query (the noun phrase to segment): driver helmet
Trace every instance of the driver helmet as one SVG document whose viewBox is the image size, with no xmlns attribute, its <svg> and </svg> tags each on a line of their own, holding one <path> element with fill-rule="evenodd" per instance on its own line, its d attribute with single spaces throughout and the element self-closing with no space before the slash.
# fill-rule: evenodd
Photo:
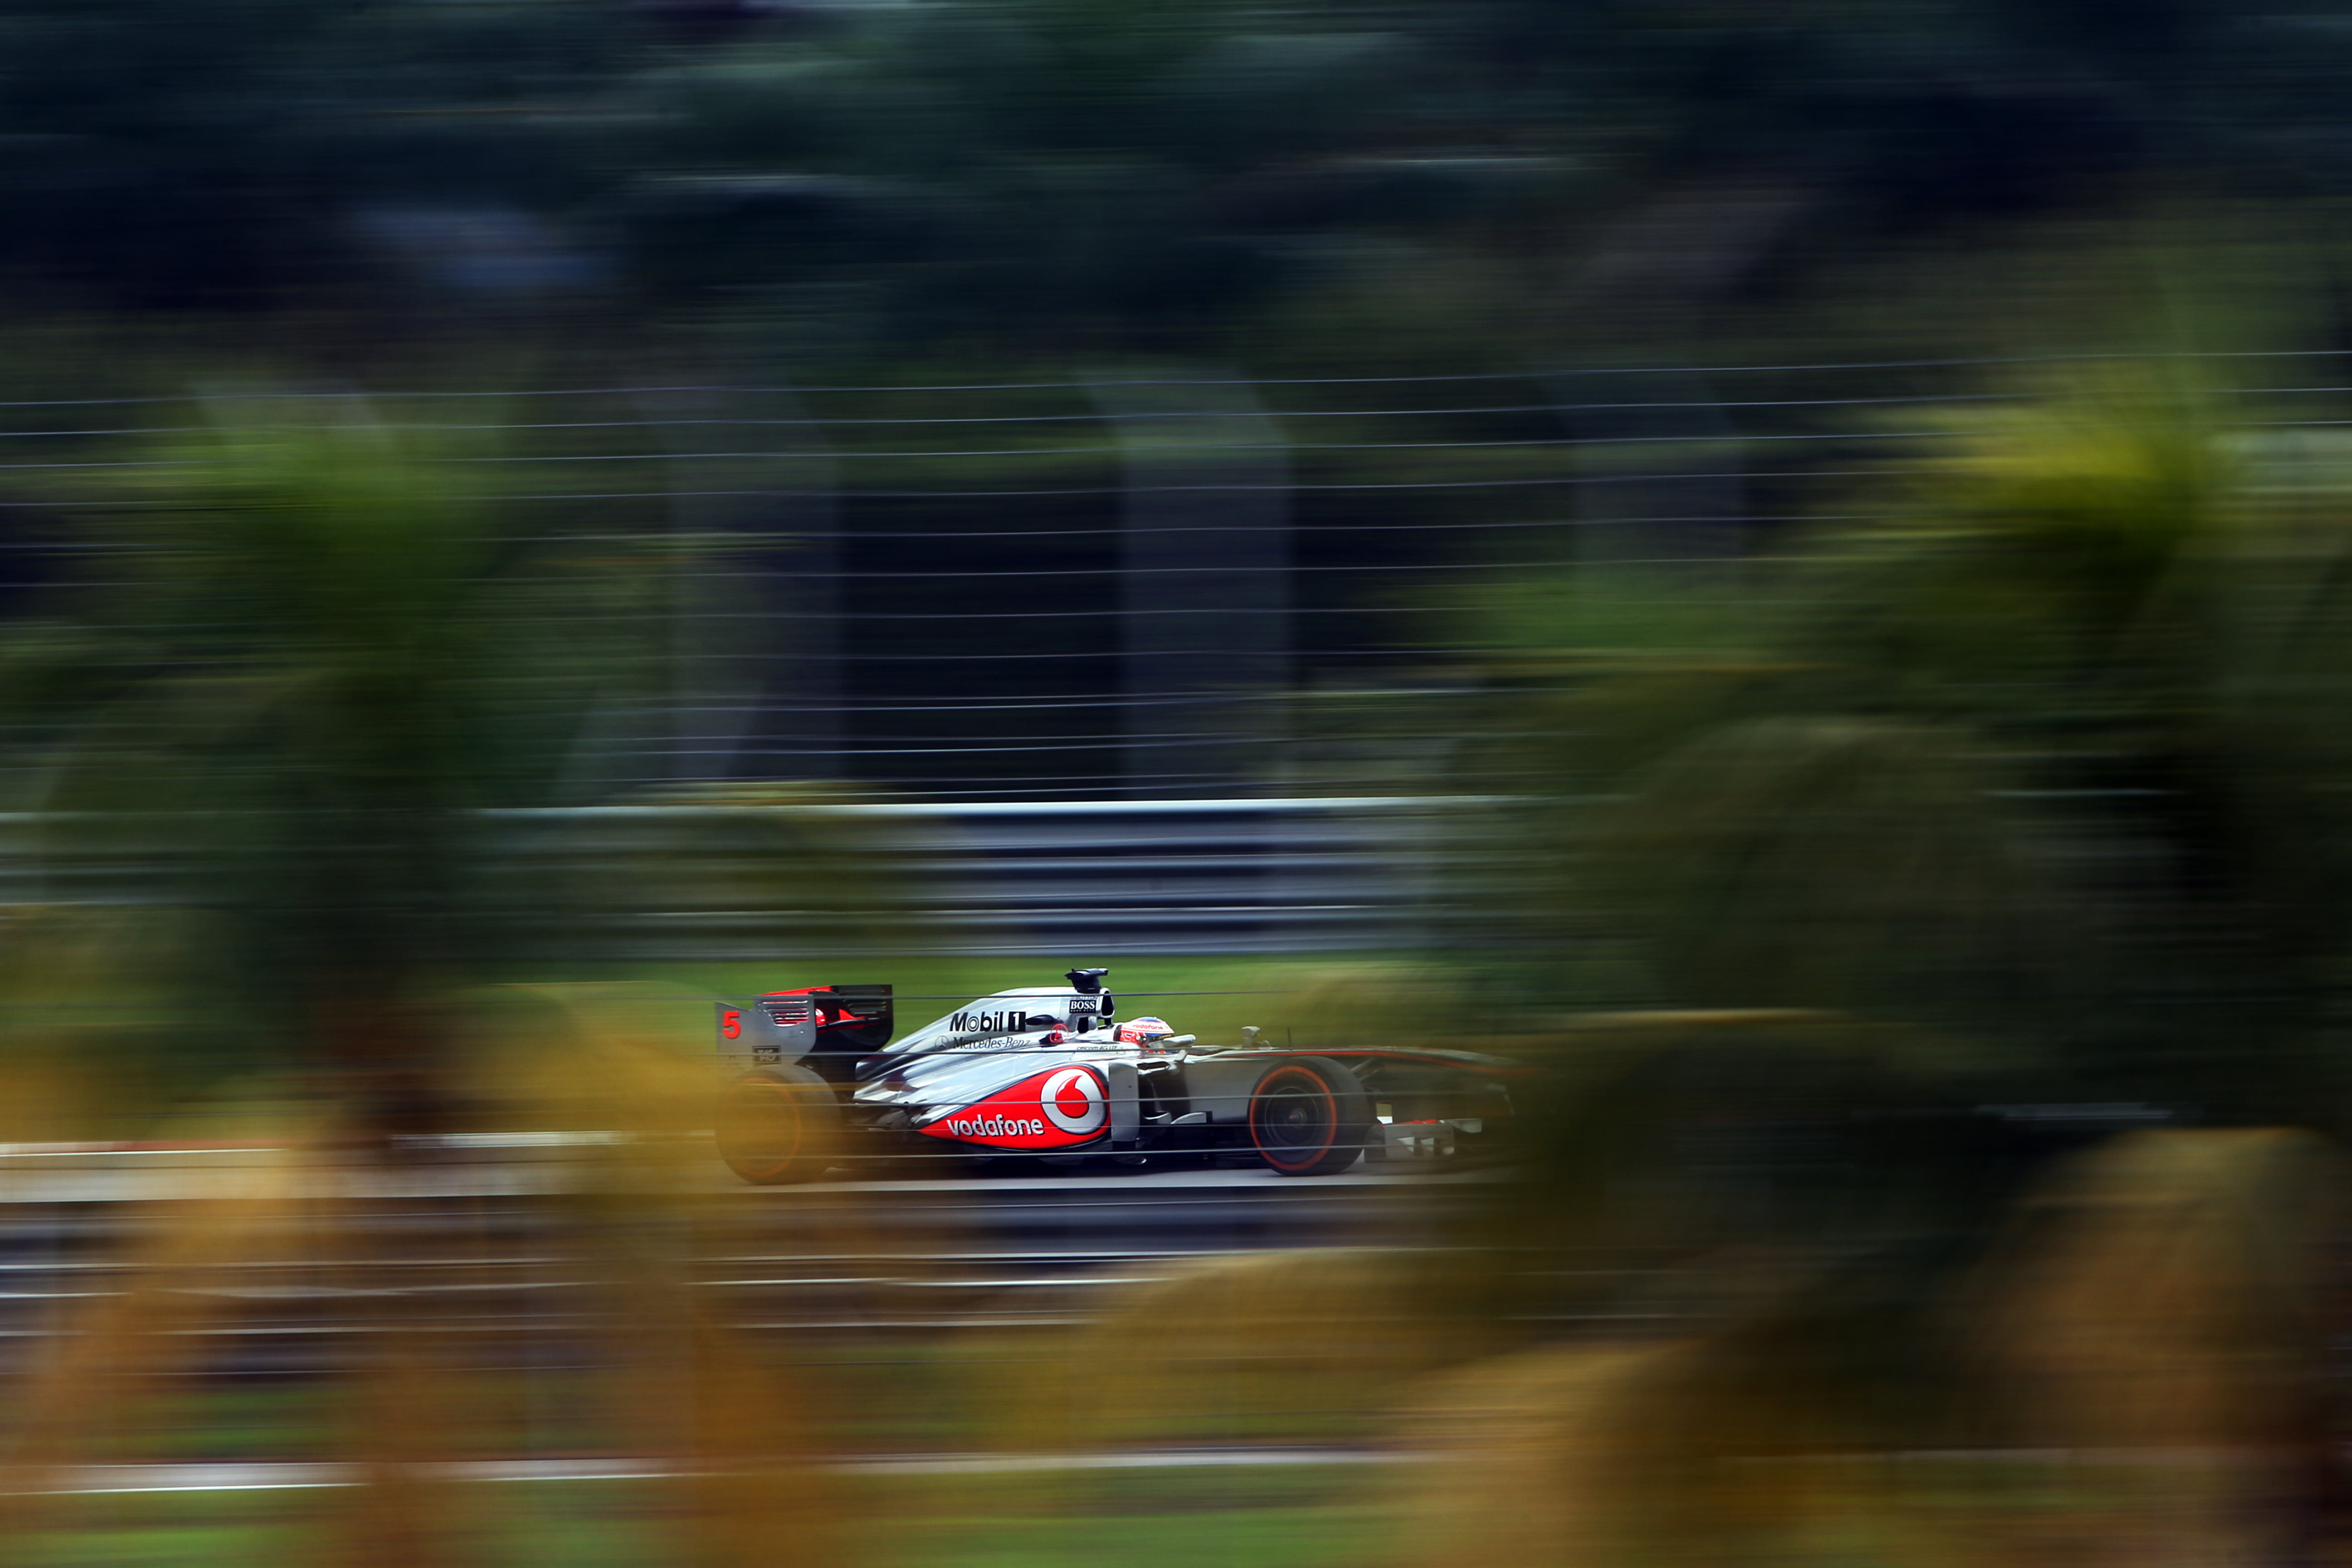
<svg viewBox="0 0 2352 1568">
<path fill-rule="evenodd" d="M 1172 1026 L 1158 1017 L 1145 1016 L 1134 1019 L 1118 1026 L 1116 1037 L 1120 1044 L 1134 1045 L 1147 1051 L 1158 1050 L 1159 1042 L 1175 1034 Z"/>
</svg>

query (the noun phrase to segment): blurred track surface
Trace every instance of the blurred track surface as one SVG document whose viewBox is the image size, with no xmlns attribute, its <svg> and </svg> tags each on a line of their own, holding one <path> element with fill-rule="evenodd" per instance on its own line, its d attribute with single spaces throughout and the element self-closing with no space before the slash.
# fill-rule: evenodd
<svg viewBox="0 0 2352 1568">
<path fill-rule="evenodd" d="M 572 1150 L 540 1147 L 528 1159 L 425 1161 L 405 1168 L 310 1167 L 299 1180 L 313 1196 L 331 1201 L 341 1242 L 298 1236 L 275 1257 L 232 1264 L 166 1287 L 225 1303 L 197 1333 L 224 1342 L 215 1369 L 239 1377 L 308 1374 L 334 1363 L 334 1342 L 414 1310 L 461 1311 L 470 1334 L 524 1342 L 587 1331 L 611 1282 L 576 1244 L 581 1202 L 614 1205 L 608 1226 L 656 1226 L 697 1289 L 728 1297 L 726 1317 L 750 1329 L 842 1344 L 973 1327 L 1040 1327 L 1088 1321 L 1116 1292 L 1221 1257 L 1300 1247 L 1445 1245 L 1451 1220 L 1478 1197 L 1491 1176 L 1478 1170 L 1285 1179 L 1262 1171 L 1211 1169 L 827 1183 L 769 1189 L 742 1186 L 711 1160 L 709 1172 L 586 1163 Z M 56 1331 L 74 1302 L 138 1288 L 141 1237 L 168 1232 L 184 1201 L 251 1194 L 283 1154 L 265 1148 L 26 1152 L 0 1160 L 0 1342 L 26 1347 Z M 659 1195 L 639 1218 L 628 1203 L 633 1181 Z M 363 1235 L 362 1256 L 328 1261 Z M 694 1199 L 692 1222 L 679 1218 L 678 1197 Z"/>
<path fill-rule="evenodd" d="M 1342 1466 L 1416 1462 L 1426 1457 L 1402 1450 L 1338 1447 L 1193 1447 L 1083 1453 L 893 1455 L 837 1459 L 818 1468 L 834 1473 L 857 1475 L 951 1476 L 1117 1469 L 1176 1469 L 1278 1466 Z M 267 1490 L 358 1485 L 363 1479 L 358 1468 L 324 1462 L 233 1462 L 85 1466 L 68 1473 L 50 1491 L 78 1494 Z M 463 1461 L 428 1467 L 437 1479 L 486 1482 L 601 1481 L 661 1479 L 698 1472 L 656 1459 L 620 1458 Z"/>
</svg>

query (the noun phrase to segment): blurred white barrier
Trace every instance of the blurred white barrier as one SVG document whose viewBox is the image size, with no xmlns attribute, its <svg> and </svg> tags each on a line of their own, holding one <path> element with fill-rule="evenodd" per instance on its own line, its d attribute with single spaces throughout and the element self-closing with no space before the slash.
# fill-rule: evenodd
<svg viewBox="0 0 2352 1568">
<path fill-rule="evenodd" d="M 1465 896 L 1465 869 L 1476 864 L 1487 796 L 1344 796 L 1340 798 L 604 805 L 489 812 L 514 830 L 487 838 L 508 896 L 541 897 L 547 931 L 565 930 L 567 954 L 582 960 L 772 958 L 786 930 L 795 952 L 871 949 L 872 938 L 829 915 L 859 895 L 839 887 L 840 866 L 796 880 L 790 845 L 856 826 L 856 846 L 841 858 L 899 926 L 890 947 L 954 952 L 1199 953 L 1416 950 L 1447 942 Z M 12 905 L 98 907 L 203 902 L 190 875 L 191 824 L 166 816 L 113 818 L 101 837 L 54 833 L 61 816 L 0 813 L 0 911 Z M 675 868 L 705 863 L 733 872 L 719 894 Z M 522 891 L 532 888 L 588 889 L 584 899 Z M 649 872 L 667 888 L 626 886 Z M 795 827 L 772 842 L 761 826 Z"/>
</svg>

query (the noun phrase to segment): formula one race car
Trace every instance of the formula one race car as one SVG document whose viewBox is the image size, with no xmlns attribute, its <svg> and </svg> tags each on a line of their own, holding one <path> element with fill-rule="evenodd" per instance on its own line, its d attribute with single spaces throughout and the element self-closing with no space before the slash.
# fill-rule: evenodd
<svg viewBox="0 0 2352 1568">
<path fill-rule="evenodd" d="M 1497 1145 L 1511 1120 L 1511 1081 L 1524 1070 L 1504 1058 L 1453 1049 L 1339 1049 L 1313 1054 L 1261 1047 L 1252 1027 L 1239 1047 L 1204 1047 L 1156 1017 L 1119 1023 L 1101 969 L 1070 971 L 1066 986 L 1008 989 L 979 999 L 892 1043 L 892 987 L 843 984 L 771 993 L 749 1003 L 719 1003 L 717 1052 L 732 1079 L 721 1092 L 716 1122 L 719 1153 L 740 1177 L 762 1185 L 813 1179 L 844 1158 L 856 1166 L 888 1154 L 1034 1158 L 1062 1163 L 1096 1154 L 1136 1165 L 1163 1155 L 1252 1160 L 1282 1175 L 1332 1175 L 1360 1159 L 1436 1158 Z"/>
</svg>

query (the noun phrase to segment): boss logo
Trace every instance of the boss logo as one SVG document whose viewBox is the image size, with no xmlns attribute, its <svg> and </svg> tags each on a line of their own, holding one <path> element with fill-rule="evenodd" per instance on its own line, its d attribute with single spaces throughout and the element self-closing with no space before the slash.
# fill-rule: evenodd
<svg viewBox="0 0 2352 1568">
<path fill-rule="evenodd" d="M 1068 999 L 1068 1012 L 1073 1016 L 1099 1014 L 1102 998 L 1094 996 L 1076 996 Z"/>
</svg>

